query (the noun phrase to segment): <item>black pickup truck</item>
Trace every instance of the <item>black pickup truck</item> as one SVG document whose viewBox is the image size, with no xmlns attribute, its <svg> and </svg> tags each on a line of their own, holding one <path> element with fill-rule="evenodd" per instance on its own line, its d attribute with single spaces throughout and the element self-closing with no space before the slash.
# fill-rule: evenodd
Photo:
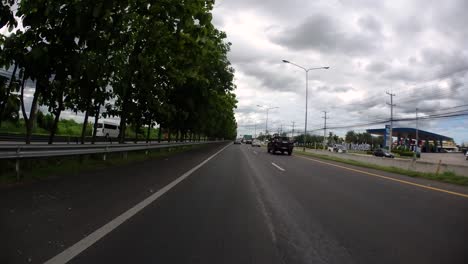
<svg viewBox="0 0 468 264">
<path fill-rule="evenodd" d="M 289 155 L 291 155 L 293 150 L 294 144 L 295 143 L 288 138 L 288 137 L 275 136 L 271 138 L 271 139 L 268 143 L 267 148 L 268 152 L 273 154 L 278 151 L 280 151 L 283 155 L 286 151 Z"/>
</svg>

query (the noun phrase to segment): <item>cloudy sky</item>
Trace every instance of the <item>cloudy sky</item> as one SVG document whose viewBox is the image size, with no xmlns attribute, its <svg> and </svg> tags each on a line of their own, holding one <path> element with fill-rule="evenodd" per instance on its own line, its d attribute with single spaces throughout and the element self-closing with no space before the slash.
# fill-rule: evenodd
<svg viewBox="0 0 468 264">
<path fill-rule="evenodd" d="M 304 130 L 305 94 L 305 72 L 290 64 L 282 63 L 285 59 L 307 68 L 329 66 L 329 70 L 314 70 L 309 72 L 309 84 L 308 131 L 323 135 L 323 111 L 327 111 L 327 126 L 332 127 L 331 131 L 342 136 L 349 130 L 364 132 L 366 128 L 383 128 L 384 124 L 363 126 L 361 125 L 390 119 L 389 95 L 385 92 L 394 93 L 394 114 L 396 119 L 414 117 L 416 108 L 424 115 L 453 112 L 468 113 L 468 14 L 468 0 L 437 1 L 433 0 L 391 1 L 357 0 L 217 0 L 213 14 L 213 22 L 217 27 L 226 32 L 232 45 L 229 58 L 235 69 L 236 94 L 239 102 L 236 114 L 239 135 L 258 133 L 265 130 L 265 111 L 256 105 L 280 108 L 270 111 L 268 126 L 269 131 L 285 130 L 290 133 L 294 121 L 296 132 Z M 468 142 L 468 115 L 445 119 L 420 120 L 421 129 L 453 137 L 457 143 Z M 82 120 L 84 116 L 66 111 L 62 117 Z M 395 123 L 395 127 L 415 127 L 415 121 Z M 33 90 L 26 90 L 26 103 L 29 107 Z M 5 29 L 0 29 L 0 34 L 5 34 Z"/>
<path fill-rule="evenodd" d="M 468 26 L 468 1 L 430 1 L 318 0 L 264 0 L 260 1 L 240 0 L 217 0 L 213 14 L 215 25 L 226 32 L 232 45 L 229 57 L 235 69 L 236 94 L 239 102 L 236 114 L 240 134 L 254 134 L 255 125 L 258 133 L 265 130 L 265 111 L 256 106 L 260 105 L 280 108 L 270 111 L 268 127 L 270 131 L 276 131 L 282 127 L 284 131 L 290 131 L 293 121 L 297 129 L 304 130 L 305 94 L 305 72 L 290 64 L 282 63 L 285 59 L 307 68 L 329 66 L 329 70 L 314 70 L 309 72 L 309 107 L 308 130 L 323 134 L 323 110 L 328 112 L 328 126 L 333 127 L 370 123 L 390 118 L 389 96 L 386 92 L 394 93 L 394 118 L 414 117 L 416 108 L 420 109 L 421 115 L 444 113 L 468 109 Z M 457 143 L 468 142 L 468 116 L 420 121 L 420 128 L 455 138 Z M 362 132 L 369 127 L 384 128 L 380 125 L 331 130 L 340 135 L 351 129 Z M 395 127 L 413 127 L 415 122 L 398 122 Z"/>
</svg>

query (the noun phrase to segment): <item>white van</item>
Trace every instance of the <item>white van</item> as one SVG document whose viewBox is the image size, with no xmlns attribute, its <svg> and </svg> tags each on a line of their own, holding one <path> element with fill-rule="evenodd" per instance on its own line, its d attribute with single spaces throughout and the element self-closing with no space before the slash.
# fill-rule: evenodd
<svg viewBox="0 0 468 264">
<path fill-rule="evenodd" d="M 120 126 L 114 123 L 106 121 L 99 121 L 97 125 L 96 136 L 109 137 L 113 138 L 117 138 L 119 135 L 120 130 Z"/>
</svg>

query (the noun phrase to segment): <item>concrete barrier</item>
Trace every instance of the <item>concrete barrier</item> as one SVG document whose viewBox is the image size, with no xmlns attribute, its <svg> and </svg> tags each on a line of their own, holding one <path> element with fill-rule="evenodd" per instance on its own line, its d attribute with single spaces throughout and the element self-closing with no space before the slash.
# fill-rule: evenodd
<svg viewBox="0 0 468 264">
<path fill-rule="evenodd" d="M 309 148 L 308 152 L 340 158 L 344 159 L 357 161 L 376 165 L 390 167 L 395 167 L 408 170 L 421 172 L 432 173 L 437 173 L 452 172 L 460 176 L 468 177 L 468 166 L 448 164 L 442 163 L 434 163 L 422 161 L 418 160 L 414 161 L 410 159 L 401 159 L 395 158 L 395 159 L 379 157 L 372 156 L 368 155 L 364 155 L 348 153 L 336 153 L 327 151 L 319 150 L 310 150 Z"/>
</svg>

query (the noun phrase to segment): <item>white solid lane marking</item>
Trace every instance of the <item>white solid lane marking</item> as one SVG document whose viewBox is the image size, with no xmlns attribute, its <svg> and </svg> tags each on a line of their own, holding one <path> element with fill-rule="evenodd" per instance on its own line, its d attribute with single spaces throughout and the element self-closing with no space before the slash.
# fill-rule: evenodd
<svg viewBox="0 0 468 264">
<path fill-rule="evenodd" d="M 59 264 L 66 263 L 101 239 L 130 218 L 140 211 L 163 195 L 189 176 L 225 149 L 231 145 L 227 145 L 217 152 L 193 168 L 186 172 L 178 178 L 167 185 L 155 193 L 139 203 L 92 233 L 54 257 L 45 262 L 45 264 Z"/>
<path fill-rule="evenodd" d="M 281 171 L 285 171 L 286 170 L 282 168 L 276 164 L 272 162 L 271 163 L 271 164 Z"/>
</svg>

